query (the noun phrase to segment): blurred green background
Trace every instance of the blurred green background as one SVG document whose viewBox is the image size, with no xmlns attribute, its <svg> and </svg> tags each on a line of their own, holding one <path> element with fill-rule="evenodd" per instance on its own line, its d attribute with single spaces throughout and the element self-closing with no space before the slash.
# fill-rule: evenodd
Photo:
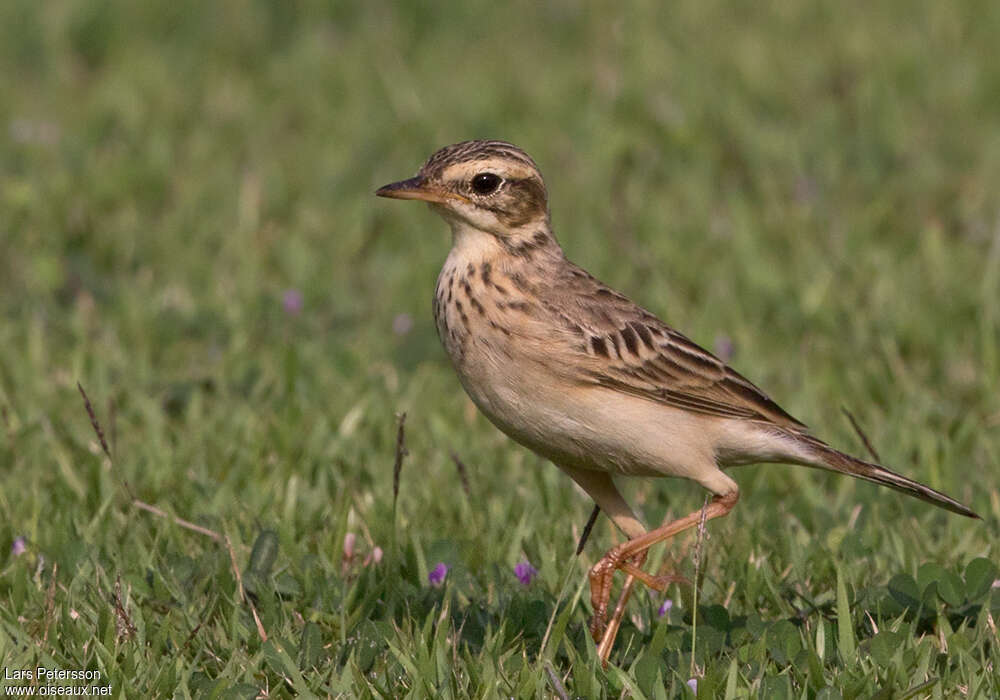
<svg viewBox="0 0 1000 700">
<path fill-rule="evenodd" d="M 713 524 L 701 601 L 775 624 L 815 657 L 817 666 L 742 641 L 731 625 L 693 657 L 702 691 L 859 694 L 931 679 L 999 694 L 984 604 L 954 621 L 955 600 L 900 617 L 886 659 L 872 661 L 837 631 L 838 655 L 817 646 L 817 630 L 834 623 L 835 571 L 843 574 L 858 639 L 879 639 L 867 622 L 890 583 L 930 562 L 975 588 L 965 567 L 975 558 L 1000 559 L 1000 391 L 1000 4 L 984 2 L 826 2 L 532 3 L 6 1 L 0 5 L 0 403 L 0 547 L 25 536 L 25 554 L 0 552 L 5 664 L 100 668 L 128 696 L 208 692 L 387 693 L 557 695 L 556 676 L 574 693 L 686 694 L 692 656 L 690 601 L 679 603 L 667 645 L 655 650 L 656 598 L 638 600 L 610 675 L 595 667 L 584 631 L 587 609 L 561 595 L 618 536 L 602 520 L 583 559 L 571 555 L 590 505 L 555 469 L 503 438 L 467 403 L 435 335 L 429 307 L 435 276 L 449 246 L 446 226 L 424 208 L 375 199 L 375 187 L 411 175 L 436 148 L 476 136 L 511 140 L 532 154 L 546 177 L 556 233 L 571 258 L 709 348 L 733 349 L 732 363 L 833 444 L 863 453 L 840 408 L 853 411 L 888 465 L 962 499 L 987 519 L 974 524 L 889 492 L 795 467 L 752 467 L 736 471 L 745 499 L 728 521 Z M 230 536 L 241 568 L 263 530 L 277 531 L 280 563 L 259 603 L 272 640 L 263 644 L 238 592 L 228 552 L 211 540 L 132 507 L 124 479 L 136 498 Z M 698 507 L 703 495 L 690 484 L 645 481 L 629 487 L 650 523 Z M 381 567 L 342 564 L 342 540 L 348 532 L 387 552 Z M 391 491 L 397 412 L 410 416 L 398 510 Z M 125 634 L 108 602 L 117 577 L 125 583 L 138 636 Z M 113 460 L 103 459 L 76 387 L 84 385 L 111 444 Z M 564 637 L 546 642 L 525 627 L 565 611 Z M 525 589 L 509 572 L 523 558 L 540 569 L 539 581 Z M 428 589 L 426 575 L 438 560 L 453 568 L 446 589 Z M 943 661 L 941 619 L 964 634 Z M 462 491 L 451 452 L 468 466 L 469 495 Z M 362 658 L 358 639 L 377 650 Z"/>
</svg>

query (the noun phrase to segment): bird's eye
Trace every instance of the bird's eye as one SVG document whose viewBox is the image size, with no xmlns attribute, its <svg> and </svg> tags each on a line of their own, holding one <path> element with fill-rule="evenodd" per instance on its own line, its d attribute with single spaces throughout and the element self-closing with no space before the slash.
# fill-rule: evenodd
<svg viewBox="0 0 1000 700">
<path fill-rule="evenodd" d="M 477 174 L 472 178 L 471 185 L 473 190 L 480 195 L 488 195 L 493 193 L 498 189 L 502 182 L 502 178 L 494 173 L 485 172 Z"/>
</svg>

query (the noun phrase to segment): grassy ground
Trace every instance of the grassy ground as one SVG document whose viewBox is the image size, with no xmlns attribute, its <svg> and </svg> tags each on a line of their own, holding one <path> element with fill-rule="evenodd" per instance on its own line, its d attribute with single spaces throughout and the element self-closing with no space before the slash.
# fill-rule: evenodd
<svg viewBox="0 0 1000 700">
<path fill-rule="evenodd" d="M 639 3 L 628 10 L 581 11 L 572 3 L 354 3 L 10 1 L 0 4 L 0 471 L 0 666 L 94 669 L 119 697 L 396 696 L 428 697 L 687 696 L 736 698 L 999 697 L 1000 544 L 1000 63 L 996 62 L 997 3 Z M 634 598 L 609 671 L 600 669 L 586 631 L 585 570 L 618 536 L 602 518 L 581 558 L 573 552 L 591 505 L 556 469 L 502 437 L 466 401 L 434 334 L 428 300 L 448 245 L 444 224 L 421 208 L 374 199 L 374 187 L 410 175 L 436 147 L 477 135 L 510 139 L 532 152 L 548 178 L 556 230 L 571 257 L 709 347 L 733 345 L 733 363 L 836 446 L 864 452 L 840 408 L 854 412 L 887 464 L 964 500 L 985 518 L 973 522 L 868 484 L 790 466 L 746 467 L 735 473 L 745 496 L 733 515 L 707 528 L 696 604 L 691 586 Z M 690 483 L 641 481 L 628 486 L 649 523 L 699 507 L 704 495 Z M 695 576 L 693 535 L 655 553 L 652 562 Z M 392 491 L 398 413 L 408 415 L 398 501 Z M 76 384 L 85 387 L 110 447 L 104 456 Z M 524 561 L 539 573 L 526 585 L 514 573 Z M 439 586 L 428 581 L 442 562 L 449 570 Z M 467 467 L 466 489 L 451 454 Z"/>
</svg>

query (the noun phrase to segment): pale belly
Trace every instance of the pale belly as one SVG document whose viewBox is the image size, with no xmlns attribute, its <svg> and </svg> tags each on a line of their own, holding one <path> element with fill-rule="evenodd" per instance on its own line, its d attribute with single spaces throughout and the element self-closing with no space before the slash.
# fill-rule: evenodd
<svg viewBox="0 0 1000 700">
<path fill-rule="evenodd" d="M 706 440 L 705 432 L 715 430 L 716 420 L 593 386 L 555 384 L 537 364 L 485 362 L 477 367 L 467 354 L 463 367 L 455 367 L 467 393 L 491 422 L 516 441 L 558 464 L 634 476 L 678 476 L 702 481 L 712 473 L 718 473 L 711 439 Z"/>
</svg>

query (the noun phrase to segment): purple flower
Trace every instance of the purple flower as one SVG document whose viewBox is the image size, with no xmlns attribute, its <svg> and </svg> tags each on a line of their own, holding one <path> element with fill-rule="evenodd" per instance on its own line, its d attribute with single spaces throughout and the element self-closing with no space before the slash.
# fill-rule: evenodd
<svg viewBox="0 0 1000 700">
<path fill-rule="evenodd" d="M 723 333 L 716 336 L 714 343 L 714 353 L 724 362 L 729 362 L 733 357 L 735 350 L 734 344 L 731 338 Z"/>
<path fill-rule="evenodd" d="M 407 313 L 400 313 L 394 317 L 392 324 L 392 331 L 398 336 L 403 336 L 407 334 L 412 330 L 414 323 L 412 316 Z"/>
<path fill-rule="evenodd" d="M 537 569 L 526 560 L 519 563 L 514 567 L 514 573 L 520 583 L 526 586 L 530 584 L 533 579 L 538 573 Z"/>
<path fill-rule="evenodd" d="M 691 689 L 693 693 L 697 694 L 698 682 L 698 678 L 690 678 L 685 684 Z"/>
<path fill-rule="evenodd" d="M 672 600 L 668 598 L 664 600 L 664 601 L 659 608 L 657 615 L 661 618 L 668 614 L 672 608 L 673 604 Z"/>
<path fill-rule="evenodd" d="M 12 556 L 17 557 L 25 553 L 27 548 L 26 545 L 26 538 L 23 536 L 18 536 L 13 541 L 11 548 L 11 552 Z"/>
<path fill-rule="evenodd" d="M 303 296 L 301 292 L 295 289 L 288 289 L 283 293 L 282 300 L 283 307 L 286 313 L 290 315 L 297 315 L 302 312 L 303 304 Z"/>
<path fill-rule="evenodd" d="M 433 586 L 438 587 L 443 584 L 449 570 L 449 568 L 444 562 L 440 562 L 428 573 L 428 582 Z"/>
</svg>

